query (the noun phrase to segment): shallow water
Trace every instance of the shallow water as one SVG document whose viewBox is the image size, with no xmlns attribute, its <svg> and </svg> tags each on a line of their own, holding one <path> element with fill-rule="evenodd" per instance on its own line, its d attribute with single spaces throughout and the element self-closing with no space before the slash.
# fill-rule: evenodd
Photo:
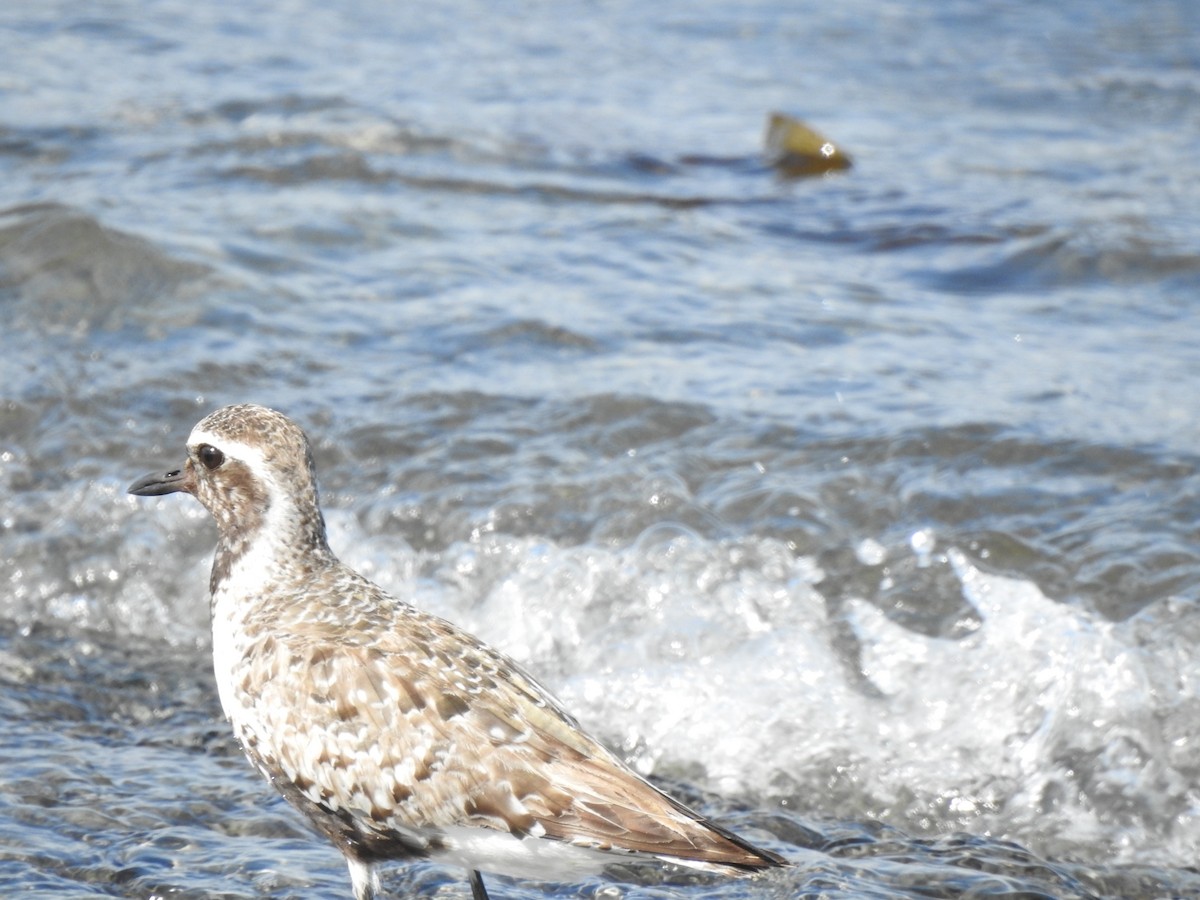
<svg viewBox="0 0 1200 900">
<path fill-rule="evenodd" d="M 312 435 L 335 551 L 390 589 L 473 630 L 534 669 L 590 727 L 672 791 L 800 864 L 760 881 L 724 881 L 630 869 L 583 886 L 594 897 L 1200 897 L 1198 500 L 1196 403 L 1200 96 L 1200 9 L 1187 2 L 1038 6 L 980 3 L 433 5 L 262 3 L 206 7 L 158 0 L 142 3 L 9 5 L 0 16 L 0 676 L 6 727 L 0 741 L 0 886 L 55 896 L 343 897 L 346 872 L 243 762 L 224 725 L 209 672 L 205 583 L 215 530 L 188 498 L 134 499 L 123 488 L 140 473 L 177 462 L 190 425 L 216 406 L 250 399 L 286 410 Z M 787 179 L 762 160 L 762 129 L 774 109 L 800 115 L 852 154 L 854 168 L 822 178 Z M 395 894 L 466 896 L 458 873 L 419 865 L 390 874 Z M 575 896 L 576 887 L 512 882 L 504 897 Z"/>
</svg>

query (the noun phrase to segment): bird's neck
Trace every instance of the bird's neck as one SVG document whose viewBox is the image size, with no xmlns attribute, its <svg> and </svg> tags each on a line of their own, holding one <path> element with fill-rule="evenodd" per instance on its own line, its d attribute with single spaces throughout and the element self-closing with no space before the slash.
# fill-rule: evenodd
<svg viewBox="0 0 1200 900">
<path fill-rule="evenodd" d="M 307 510 L 272 505 L 251 528 L 222 528 L 214 559 L 209 588 L 215 604 L 220 595 L 229 595 L 242 602 L 273 590 L 290 586 L 291 582 L 306 579 L 317 570 L 336 562 L 327 542 L 323 517 L 315 506 Z"/>
</svg>

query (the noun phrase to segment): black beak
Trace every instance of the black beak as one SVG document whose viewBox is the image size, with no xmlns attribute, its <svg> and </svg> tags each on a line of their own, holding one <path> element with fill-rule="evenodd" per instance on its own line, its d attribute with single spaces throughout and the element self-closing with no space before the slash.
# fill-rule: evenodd
<svg viewBox="0 0 1200 900">
<path fill-rule="evenodd" d="M 163 495 L 176 492 L 190 492 L 191 482 L 185 469 L 179 469 L 164 473 L 153 473 L 140 478 L 128 487 L 128 493 L 141 496 L 152 496 Z"/>
</svg>

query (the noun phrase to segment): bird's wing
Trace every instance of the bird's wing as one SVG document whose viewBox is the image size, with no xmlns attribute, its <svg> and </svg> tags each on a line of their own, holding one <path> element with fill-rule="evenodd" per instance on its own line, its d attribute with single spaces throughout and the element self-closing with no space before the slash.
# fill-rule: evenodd
<svg viewBox="0 0 1200 900">
<path fill-rule="evenodd" d="M 400 605 L 403 622 L 382 632 L 372 627 L 369 642 L 347 637 L 357 632 L 314 626 L 271 637 L 273 653 L 284 656 L 275 665 L 306 672 L 307 678 L 266 679 L 259 688 L 260 728 L 281 771 L 310 801 L 335 814 L 353 817 L 366 831 L 421 833 L 462 825 L 506 831 L 518 837 L 545 837 L 595 849 L 649 854 L 704 866 L 754 869 L 780 862 L 705 820 L 642 780 L 587 734 L 540 685 L 513 662 L 475 641 L 445 621 Z"/>
</svg>

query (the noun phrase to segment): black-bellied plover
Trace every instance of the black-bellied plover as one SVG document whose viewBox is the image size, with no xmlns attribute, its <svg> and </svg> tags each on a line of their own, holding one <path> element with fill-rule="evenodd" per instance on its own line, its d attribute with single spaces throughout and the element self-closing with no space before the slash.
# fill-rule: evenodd
<svg viewBox="0 0 1200 900">
<path fill-rule="evenodd" d="M 475 900 L 487 898 L 481 871 L 565 881 L 596 871 L 619 856 L 647 857 L 721 873 L 748 873 L 788 863 L 720 827 L 651 786 L 588 734 L 521 666 L 449 623 L 395 598 L 337 560 L 328 546 L 308 442 L 302 430 L 282 414 L 254 404 L 218 409 L 195 426 L 187 442 L 187 458 L 179 470 L 143 477 L 128 488 L 137 496 L 189 492 L 211 512 L 220 532 L 210 580 L 214 665 L 221 703 L 247 756 L 260 772 L 346 856 L 356 900 L 369 900 L 379 893 L 378 862 L 425 858 L 466 868 Z"/>
</svg>

